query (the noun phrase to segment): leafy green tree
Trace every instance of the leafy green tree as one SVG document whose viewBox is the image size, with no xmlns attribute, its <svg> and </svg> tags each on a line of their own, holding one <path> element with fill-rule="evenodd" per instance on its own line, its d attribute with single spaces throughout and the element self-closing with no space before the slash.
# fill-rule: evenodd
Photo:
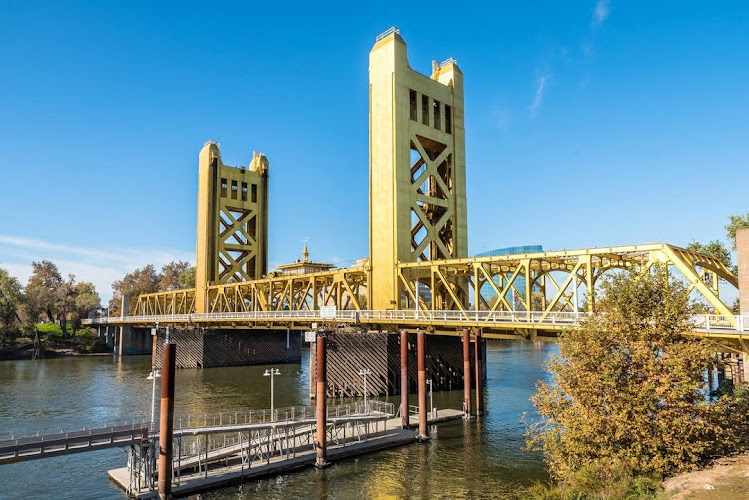
<svg viewBox="0 0 749 500">
<path fill-rule="evenodd" d="M 559 339 L 560 354 L 547 363 L 554 382 L 540 382 L 533 400 L 542 418 L 528 430 L 529 446 L 543 451 L 551 472 L 558 480 L 573 480 L 581 471 L 592 470 L 603 476 L 623 468 L 637 474 L 659 476 L 690 468 L 730 439 L 721 425 L 731 401 L 711 403 L 706 400 L 704 374 L 713 361 L 713 350 L 706 342 L 684 334 L 690 330 L 691 305 L 684 285 L 678 280 L 669 277 L 665 269 L 657 266 L 651 272 L 639 275 L 634 271 L 611 276 L 603 284 L 597 302 L 597 313 L 585 320 L 579 329 L 564 332 Z"/>
<path fill-rule="evenodd" d="M 0 268 L 0 347 L 4 347 L 9 339 L 13 341 L 15 336 L 17 335 L 24 325 L 23 314 L 23 309 L 25 305 L 25 298 L 21 284 L 16 278 L 12 276 L 4 269 Z"/>
<path fill-rule="evenodd" d="M 61 292 L 60 288 L 63 284 L 63 278 L 57 266 L 52 262 L 47 260 L 43 260 L 38 262 L 32 262 L 32 273 L 26 287 L 26 295 L 30 305 L 34 310 L 45 314 L 50 322 L 54 322 L 56 315 L 56 309 L 59 298 Z"/>
<path fill-rule="evenodd" d="M 120 315 L 121 299 L 124 296 L 134 297 L 141 294 L 155 292 L 159 290 L 160 275 L 156 271 L 154 265 L 148 265 L 143 267 L 125 275 L 122 279 L 114 282 L 112 286 L 114 292 L 109 304 L 110 316 Z"/>
<path fill-rule="evenodd" d="M 182 289 L 195 288 L 195 282 L 196 270 L 195 266 L 191 266 L 181 273 L 179 277 L 179 288 Z"/>
<path fill-rule="evenodd" d="M 729 241 L 731 241 L 733 249 L 736 250 L 736 232 L 741 229 L 749 228 L 749 212 L 744 215 L 730 215 L 728 225 L 727 223 L 725 227 Z"/>
<path fill-rule="evenodd" d="M 181 276 L 190 268 L 190 264 L 185 261 L 173 261 L 164 265 L 159 276 L 159 282 L 158 287 L 159 291 L 171 291 L 183 288 L 180 281 Z"/>
<path fill-rule="evenodd" d="M 716 258 L 728 268 L 731 269 L 734 267 L 731 257 L 731 251 L 721 240 L 714 240 L 705 244 L 695 241 L 693 241 L 686 246 L 687 250 L 702 253 Z"/>
<path fill-rule="evenodd" d="M 89 282 L 81 282 L 74 285 L 74 301 L 72 307 L 72 315 L 74 323 L 74 332 L 81 328 L 81 320 L 85 318 L 92 311 L 99 309 L 101 305 L 100 297 L 95 288 L 94 284 Z"/>
</svg>

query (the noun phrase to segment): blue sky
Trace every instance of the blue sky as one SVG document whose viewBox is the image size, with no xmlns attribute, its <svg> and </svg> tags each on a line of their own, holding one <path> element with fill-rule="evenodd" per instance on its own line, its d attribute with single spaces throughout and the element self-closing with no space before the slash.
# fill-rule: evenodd
<svg viewBox="0 0 749 500">
<path fill-rule="evenodd" d="M 270 161 L 270 262 L 275 265 L 296 258 L 306 237 L 313 258 L 345 265 L 367 255 L 368 137 L 368 53 L 377 34 L 396 24 L 407 43 L 412 68 L 428 73 L 432 59 L 457 58 L 465 77 L 469 249 L 473 253 L 504 246 L 535 244 L 554 249 L 666 241 L 677 245 L 723 237 L 726 216 L 749 211 L 749 127 L 749 7 L 741 2 L 589 1 L 565 2 L 494 2 L 490 6 L 461 1 L 454 7 L 408 2 L 324 5 L 318 3 L 60 2 L 5 2 L 2 9 L 0 105 L 0 264 L 25 281 L 31 261 L 50 257 L 65 271 L 95 282 L 106 299 L 110 282 L 133 268 L 176 258 L 193 260 L 195 242 L 197 152 L 208 138 L 220 141 L 225 164 L 248 164 L 253 150 L 265 151 Z"/>
</svg>

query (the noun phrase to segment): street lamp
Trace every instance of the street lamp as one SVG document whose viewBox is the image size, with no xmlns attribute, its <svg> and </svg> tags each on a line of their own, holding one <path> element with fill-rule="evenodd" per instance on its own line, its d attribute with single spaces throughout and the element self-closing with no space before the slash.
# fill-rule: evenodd
<svg viewBox="0 0 749 500">
<path fill-rule="evenodd" d="M 367 369 L 362 369 L 359 371 L 359 375 L 363 377 L 363 381 L 364 403 L 364 409 L 366 413 L 368 411 L 367 396 L 367 376 L 372 374 L 371 370 Z"/>
<path fill-rule="evenodd" d="M 429 391 L 430 409 L 430 413 L 432 413 L 434 419 L 433 400 L 433 388 L 432 381 L 433 380 L 429 379 L 425 381 L 427 382 L 426 383 L 429 387 Z"/>
<path fill-rule="evenodd" d="M 270 376 L 270 384 L 271 390 L 270 401 L 271 421 L 275 421 L 274 414 L 274 376 L 280 375 L 280 370 L 272 368 L 270 369 L 265 369 L 264 376 Z"/>
<path fill-rule="evenodd" d="M 152 432 L 156 431 L 155 430 L 155 402 L 156 380 L 161 377 L 161 376 L 158 370 L 155 369 L 148 374 L 147 380 L 152 381 L 152 390 L 151 413 L 151 422 L 150 427 Z"/>
</svg>

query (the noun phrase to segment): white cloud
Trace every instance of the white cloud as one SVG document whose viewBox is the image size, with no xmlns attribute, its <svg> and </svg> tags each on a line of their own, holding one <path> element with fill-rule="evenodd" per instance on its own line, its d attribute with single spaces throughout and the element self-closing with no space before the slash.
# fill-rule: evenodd
<svg viewBox="0 0 749 500">
<path fill-rule="evenodd" d="M 542 105 L 544 93 L 548 83 L 552 76 L 551 74 L 547 74 L 539 77 L 533 101 L 529 108 L 530 113 L 532 117 L 535 117 L 541 105 Z"/>
<path fill-rule="evenodd" d="M 132 249 L 124 248 L 110 249 L 67 245 L 34 239 L 0 234 L 0 267 L 4 268 L 24 284 L 28 281 L 32 262 L 46 259 L 56 263 L 62 274 L 74 274 L 78 281 L 92 281 L 102 298 L 102 302 L 106 302 L 112 297 L 111 284 L 130 271 L 151 263 L 158 269 L 165 264 L 173 260 L 194 261 L 194 254 L 182 251 L 170 251 L 146 249 Z"/>
<path fill-rule="evenodd" d="M 593 24 L 600 24 L 604 22 L 608 18 L 610 14 L 610 0 L 598 0 L 595 6 L 593 14 Z"/>
</svg>

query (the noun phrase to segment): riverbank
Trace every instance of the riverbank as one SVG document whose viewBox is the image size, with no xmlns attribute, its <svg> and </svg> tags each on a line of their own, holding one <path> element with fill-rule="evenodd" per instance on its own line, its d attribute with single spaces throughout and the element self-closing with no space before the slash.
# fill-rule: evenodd
<svg viewBox="0 0 749 500">
<path fill-rule="evenodd" d="M 718 459 L 714 464 L 704 469 L 683 474 L 668 479 L 662 484 L 668 500 L 743 500 L 749 497 L 749 452 L 737 456 Z"/>
<path fill-rule="evenodd" d="M 68 325 L 67 336 L 63 336 L 61 328 L 59 324 L 37 324 L 36 328 L 39 336 L 39 357 L 43 359 L 71 356 L 104 355 L 111 354 L 111 350 L 107 345 L 105 341 L 96 335 L 94 331 L 89 328 L 73 329 L 72 325 Z M 20 337 L 0 349 L 0 361 L 24 360 L 33 359 L 36 350 L 33 338 L 25 337 Z"/>
</svg>

